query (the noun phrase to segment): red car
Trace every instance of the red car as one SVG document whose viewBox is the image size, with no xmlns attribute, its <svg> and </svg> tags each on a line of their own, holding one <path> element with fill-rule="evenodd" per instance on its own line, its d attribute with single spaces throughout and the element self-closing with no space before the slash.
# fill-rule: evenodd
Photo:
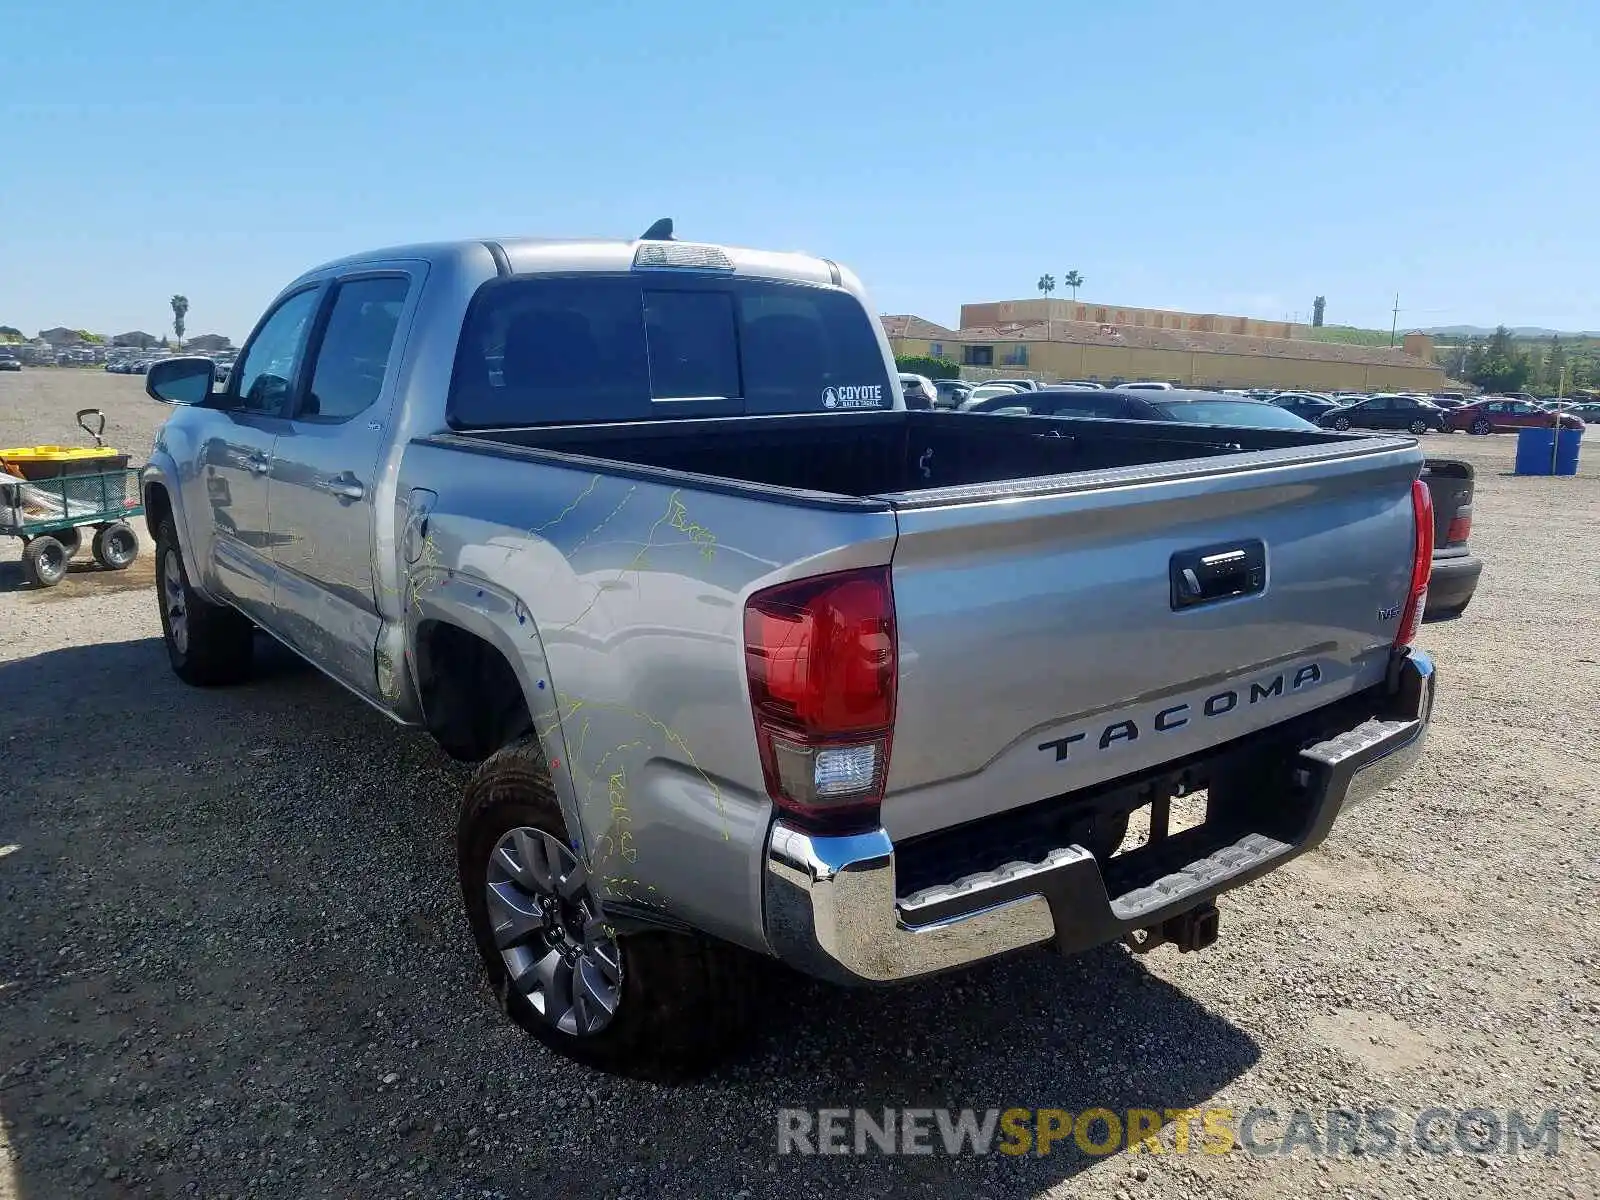
<svg viewBox="0 0 1600 1200">
<path fill-rule="evenodd" d="M 1536 404 L 1524 400 L 1501 397 L 1489 397 L 1451 410 L 1446 415 L 1446 429 L 1452 432 L 1462 431 L 1480 435 L 1533 427 L 1550 428 L 1556 419 L 1556 414 Z M 1584 423 L 1578 418 L 1563 414 L 1559 418 L 1563 428 L 1584 429 Z"/>
</svg>

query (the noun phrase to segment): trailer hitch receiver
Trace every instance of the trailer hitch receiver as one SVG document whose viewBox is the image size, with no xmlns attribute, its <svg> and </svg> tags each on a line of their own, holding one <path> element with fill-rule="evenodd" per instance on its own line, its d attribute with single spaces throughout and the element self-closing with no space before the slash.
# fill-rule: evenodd
<svg viewBox="0 0 1600 1200">
<path fill-rule="evenodd" d="M 1208 901 L 1168 919 L 1155 926 L 1131 933 L 1123 939 L 1135 953 L 1143 954 L 1170 942 L 1182 953 L 1206 949 L 1218 939 L 1219 911 L 1214 901 Z"/>
</svg>

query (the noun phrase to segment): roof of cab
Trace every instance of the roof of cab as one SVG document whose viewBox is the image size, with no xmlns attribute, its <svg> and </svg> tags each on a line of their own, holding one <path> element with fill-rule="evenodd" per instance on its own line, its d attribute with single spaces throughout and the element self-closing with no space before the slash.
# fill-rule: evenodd
<svg viewBox="0 0 1600 1200">
<path fill-rule="evenodd" d="M 615 272 L 631 270 L 639 247 L 646 243 L 641 240 L 599 239 L 565 239 L 518 237 L 427 243 L 373 249 L 327 262 L 303 273 L 302 278 L 379 262 L 424 261 L 433 265 L 497 267 L 503 257 L 501 273 L 522 274 L 597 271 Z M 840 282 L 839 268 L 829 260 L 796 252 L 778 252 L 726 246 L 716 246 L 733 262 L 735 273 L 824 284 Z M 668 243 L 683 246 L 709 245 L 705 243 L 679 241 Z"/>
</svg>

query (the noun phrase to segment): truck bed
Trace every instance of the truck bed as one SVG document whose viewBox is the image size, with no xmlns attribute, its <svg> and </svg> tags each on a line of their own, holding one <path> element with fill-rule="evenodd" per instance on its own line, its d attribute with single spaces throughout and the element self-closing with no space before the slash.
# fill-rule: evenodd
<svg viewBox="0 0 1600 1200">
<path fill-rule="evenodd" d="M 605 427 L 518 428 L 425 437 L 418 478 L 450 480 L 445 507 L 480 515 L 504 509 L 483 553 L 494 577 L 531 516 L 543 530 L 575 494 L 600 517 L 635 491 L 624 512 L 682 501 L 696 523 L 745 556 L 740 565 L 725 554 L 672 568 L 696 598 L 663 618 L 664 582 L 638 587 L 627 572 L 585 583 L 593 540 L 572 517 L 555 526 L 555 555 L 526 586 L 562 638 L 617 639 L 624 631 L 695 623 L 696 637 L 725 640 L 717 704 L 697 737 L 726 744 L 725 778 L 748 776 L 735 757 L 749 753 L 736 615 L 749 591 L 780 579 L 875 563 L 890 564 L 900 652 L 895 738 L 881 820 L 894 839 L 928 833 L 1151 769 L 1325 706 L 1382 680 L 1409 579 L 1413 530 L 1411 490 L 1423 460 L 1413 439 L 1130 422 L 897 411 L 883 413 L 672 421 Z M 1209 554 L 1256 556 L 1248 588 L 1181 603 L 1182 567 Z M 664 668 L 628 689 L 684 689 L 682 667 Z M 576 679 L 616 669 L 597 658 L 571 670 Z M 647 561 L 664 571 L 668 559 L 650 550 Z"/>
<path fill-rule="evenodd" d="M 734 483 L 820 496 L 893 501 L 895 507 L 951 502 L 947 489 L 963 489 L 960 499 L 1062 490 L 1070 485 L 1060 476 L 1132 469 L 1138 481 L 1357 454 L 1400 444 L 1394 439 L 1355 439 L 1319 431 L 1223 428 L 1129 421 L 898 411 L 894 412 L 738 418 L 471 431 L 434 439 L 484 450 L 516 448 L 562 459 L 575 455 L 605 461 L 611 473 L 628 468 L 692 474 L 698 487 Z M 1079 480 L 1075 487 L 1105 486 L 1104 477 Z"/>
</svg>

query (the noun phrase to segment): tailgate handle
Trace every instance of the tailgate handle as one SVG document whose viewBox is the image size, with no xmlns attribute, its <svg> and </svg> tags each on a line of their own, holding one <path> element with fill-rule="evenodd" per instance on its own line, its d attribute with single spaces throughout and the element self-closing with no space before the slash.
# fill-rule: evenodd
<svg viewBox="0 0 1600 1200">
<path fill-rule="evenodd" d="M 1169 568 L 1171 607 L 1176 610 L 1259 593 L 1264 590 L 1266 575 L 1266 559 L 1264 543 L 1256 540 L 1210 546 L 1179 552 L 1172 556 Z"/>
</svg>

